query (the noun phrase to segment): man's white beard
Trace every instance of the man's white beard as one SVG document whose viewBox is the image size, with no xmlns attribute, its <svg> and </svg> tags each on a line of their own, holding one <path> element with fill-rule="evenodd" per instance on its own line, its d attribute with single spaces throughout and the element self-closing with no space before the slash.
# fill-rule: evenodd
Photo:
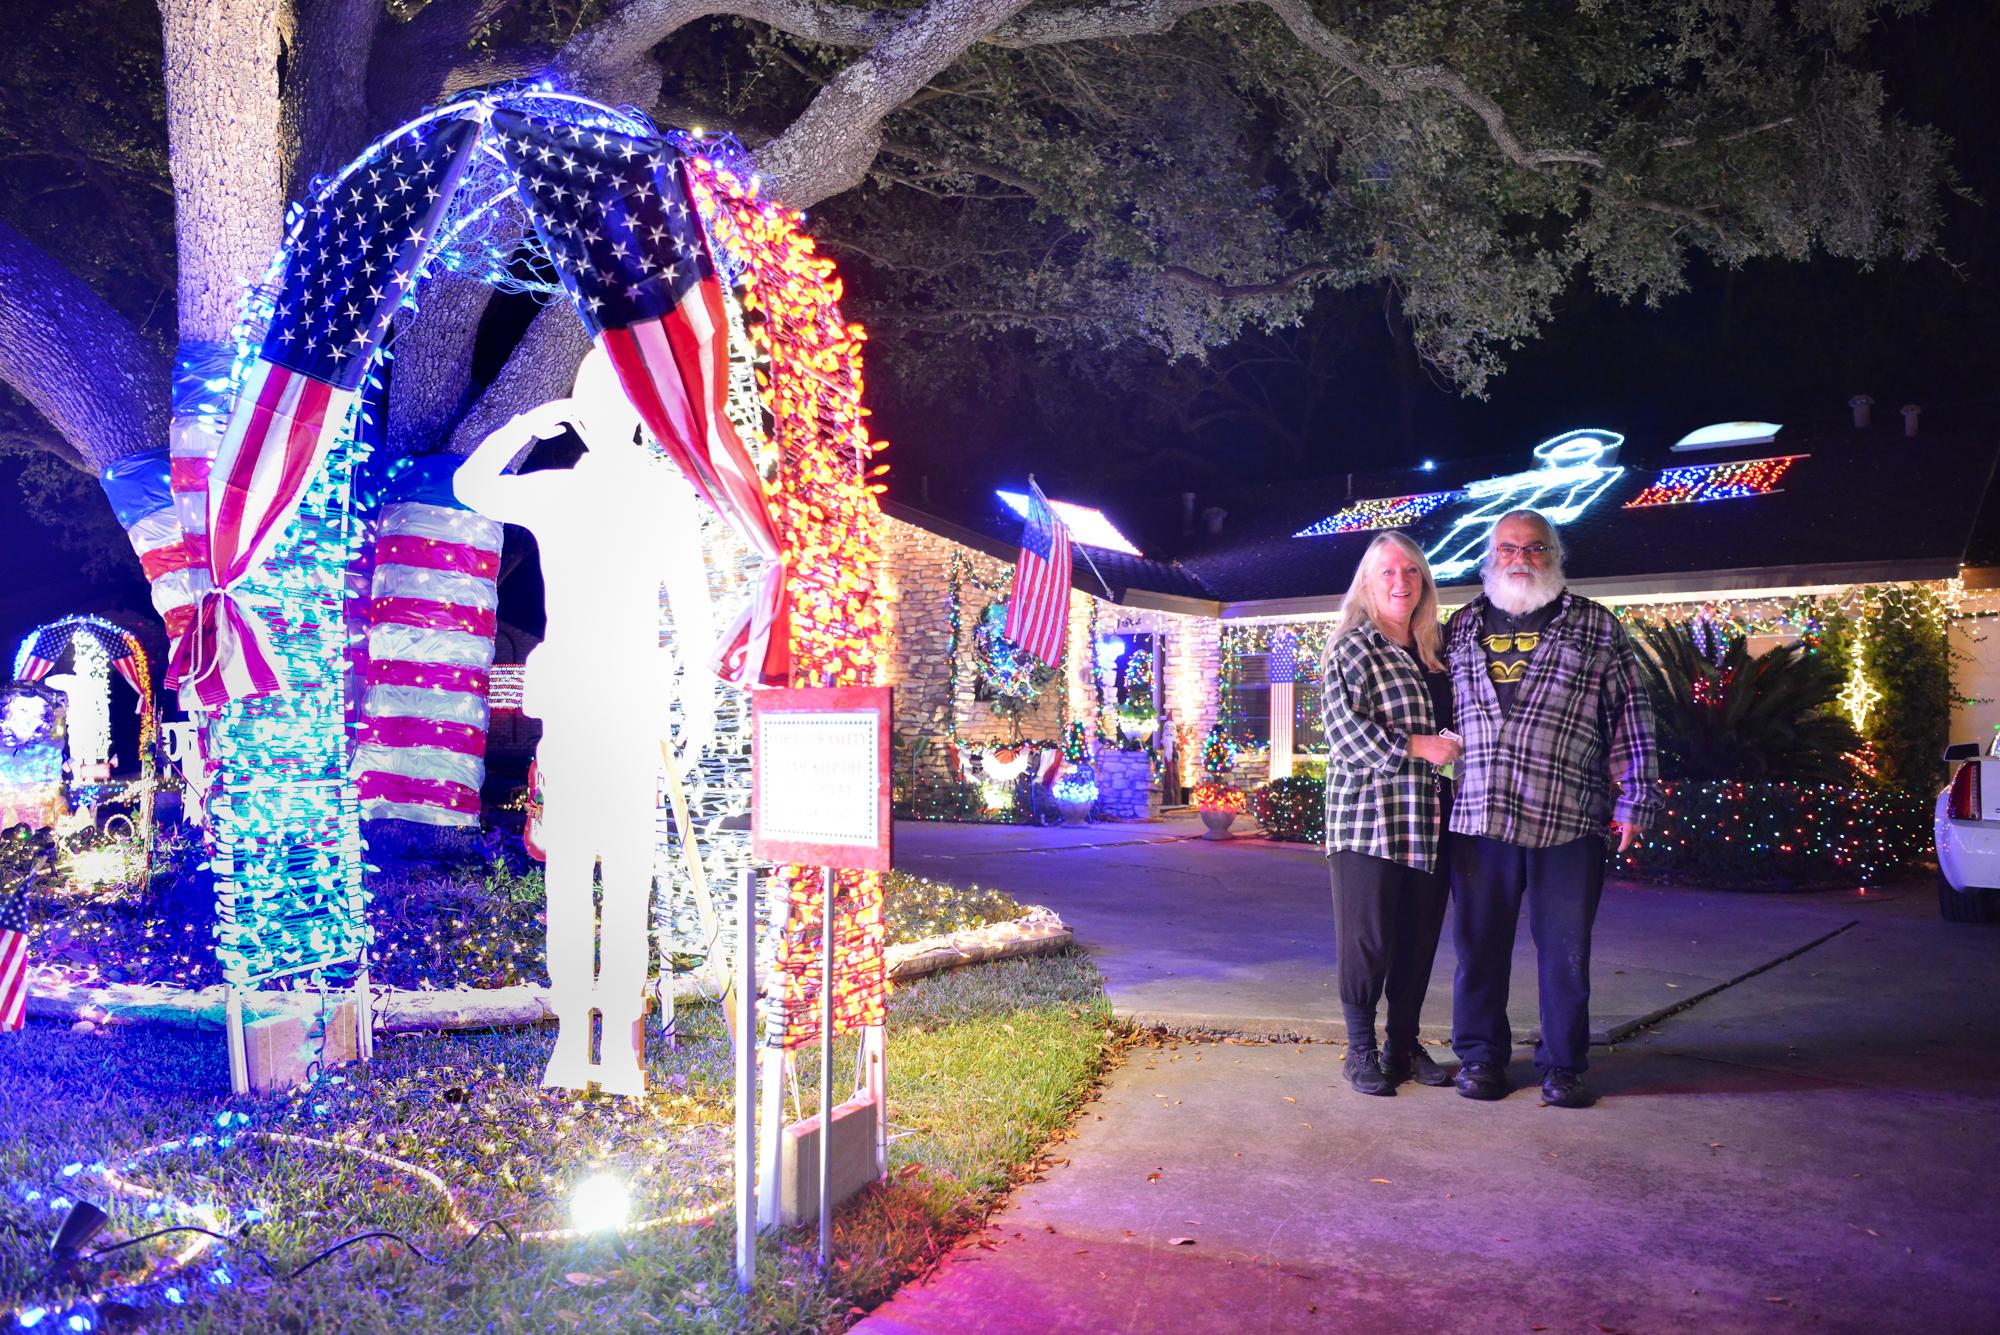
<svg viewBox="0 0 2000 1335">
<path fill-rule="evenodd" d="M 1490 561 L 1482 573 L 1483 588 L 1490 602 L 1508 615 L 1521 616 L 1533 612 L 1553 600 L 1564 588 L 1565 576 L 1561 568 L 1553 563 L 1546 567 L 1532 568 L 1517 565 L 1503 571 Z"/>
</svg>

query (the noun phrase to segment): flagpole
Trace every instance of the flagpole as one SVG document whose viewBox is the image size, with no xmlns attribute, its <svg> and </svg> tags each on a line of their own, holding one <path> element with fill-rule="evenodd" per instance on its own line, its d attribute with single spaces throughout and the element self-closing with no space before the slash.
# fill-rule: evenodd
<svg viewBox="0 0 2000 1335">
<path fill-rule="evenodd" d="M 1095 565 L 1094 560 L 1089 556 L 1087 548 L 1082 544 L 1072 540 L 1071 545 L 1073 550 L 1080 552 L 1103 588 L 1106 600 L 1114 603 L 1118 601 L 1116 595 L 1112 593 L 1108 583 Z M 1040 490 L 1031 472 L 1028 479 L 1031 490 L 1040 495 Z M 1047 503 L 1045 494 L 1042 499 Z M 1051 513 L 1054 508 L 1050 505 Z"/>
</svg>

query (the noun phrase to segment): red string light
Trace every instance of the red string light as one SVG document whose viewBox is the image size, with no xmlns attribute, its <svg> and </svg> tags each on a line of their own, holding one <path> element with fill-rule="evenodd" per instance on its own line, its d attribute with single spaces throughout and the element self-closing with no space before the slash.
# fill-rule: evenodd
<svg viewBox="0 0 2000 1335">
<path fill-rule="evenodd" d="M 778 476 L 767 497 L 787 548 L 794 686 L 876 685 L 883 657 L 884 621 L 876 598 L 881 520 L 877 499 L 885 466 L 870 463 L 883 444 L 869 439 L 861 398 L 863 328 L 840 317 L 842 286 L 834 265 L 799 228 L 800 215 L 758 198 L 757 189 L 712 160 L 693 159 L 689 174 L 695 201 L 716 240 L 743 266 L 742 306 L 758 362 L 758 383 L 779 455 Z M 884 1023 L 888 988 L 880 874 L 844 870 L 836 875 L 834 1032 Z M 767 1039 L 792 1050 L 818 1040 L 822 895 L 819 868 L 788 866 L 778 872 L 787 889 L 788 911 L 775 956 L 781 980 Z"/>
</svg>

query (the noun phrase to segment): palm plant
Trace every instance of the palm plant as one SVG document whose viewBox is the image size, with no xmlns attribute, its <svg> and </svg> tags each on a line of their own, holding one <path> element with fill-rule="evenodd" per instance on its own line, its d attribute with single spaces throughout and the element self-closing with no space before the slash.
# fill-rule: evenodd
<svg viewBox="0 0 2000 1335">
<path fill-rule="evenodd" d="M 1656 715 L 1663 777 L 1695 780 L 1754 780 L 1852 784 L 1856 775 L 1842 755 L 1859 749 L 1862 741 L 1836 704 L 1842 683 L 1837 669 L 1799 644 L 1779 646 L 1753 658 L 1742 637 L 1729 637 L 1718 662 L 1703 655 L 1691 624 L 1639 626 L 1640 665 Z"/>
</svg>

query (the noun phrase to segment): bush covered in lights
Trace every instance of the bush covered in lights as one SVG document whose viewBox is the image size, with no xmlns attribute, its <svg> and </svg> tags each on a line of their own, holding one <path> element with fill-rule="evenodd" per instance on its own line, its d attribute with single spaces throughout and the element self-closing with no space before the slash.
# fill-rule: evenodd
<svg viewBox="0 0 2000 1335">
<path fill-rule="evenodd" d="M 1931 851 L 1932 796 L 1813 784 L 1670 781 L 1662 785 L 1667 798 L 1661 822 L 1638 847 L 1613 861 L 1613 874 L 1748 887 L 1770 887 L 1774 882 L 1807 885 L 1849 885 L 1874 882 L 1918 867 Z"/>
<path fill-rule="evenodd" d="M 1274 781 L 1257 791 L 1253 802 L 1257 820 L 1269 838 L 1280 841 L 1318 844 L 1324 840 L 1324 779 L 1308 775 L 1294 774 Z"/>
</svg>

